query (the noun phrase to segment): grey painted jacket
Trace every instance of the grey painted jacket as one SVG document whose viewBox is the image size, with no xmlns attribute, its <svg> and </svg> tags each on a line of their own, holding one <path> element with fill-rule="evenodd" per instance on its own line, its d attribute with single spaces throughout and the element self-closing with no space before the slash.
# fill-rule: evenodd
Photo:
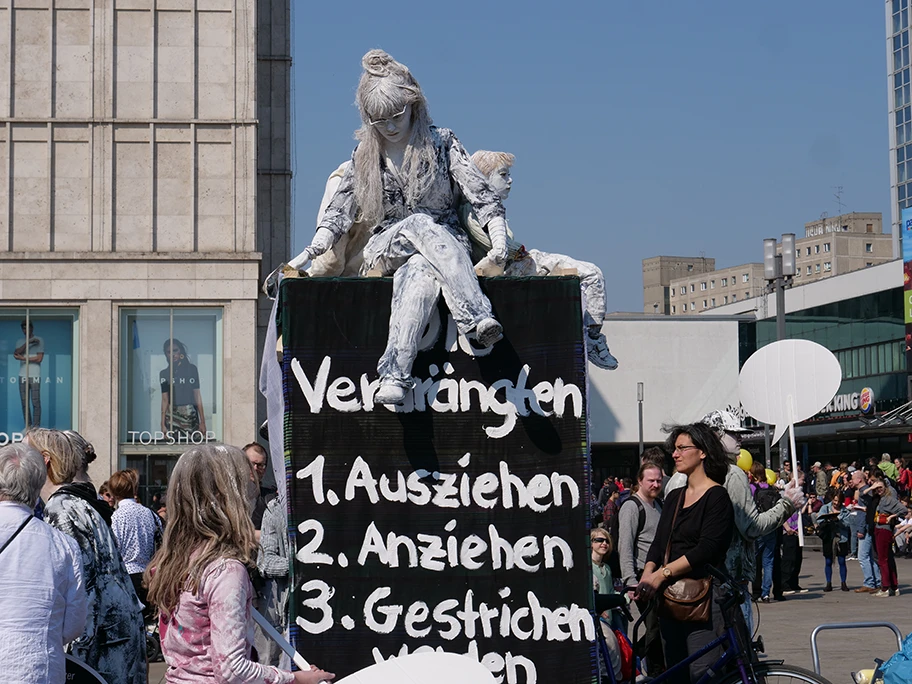
<svg viewBox="0 0 912 684">
<path fill-rule="evenodd" d="M 758 509 L 753 498 L 747 476 L 738 466 L 730 463 L 724 485 L 732 502 L 735 520 L 735 533 L 726 557 L 726 567 L 728 574 L 738 581 L 753 581 L 755 572 L 755 540 L 775 530 L 796 511 L 788 497 L 783 497 L 771 510 L 761 513 Z M 686 485 L 687 479 L 684 474 L 675 473 L 667 483 L 665 489 L 665 497 L 672 490 Z"/>
<path fill-rule="evenodd" d="M 458 210 L 461 196 L 470 203 L 482 225 L 487 225 L 492 218 L 505 216 L 503 205 L 486 178 L 477 168 L 458 139 L 450 129 L 431 127 L 431 135 L 436 151 L 436 166 L 433 183 L 416 206 L 408 206 L 402 179 L 380 159 L 384 201 L 384 219 L 371 230 L 373 234 L 380 233 L 413 214 L 420 213 L 429 215 L 435 222 L 445 226 L 469 249 L 468 238 L 459 221 Z M 340 183 L 328 205 L 318 227 L 330 230 L 338 239 L 349 230 L 358 212 L 355 196 L 354 179 L 355 164 L 349 164 L 344 172 Z"/>
</svg>

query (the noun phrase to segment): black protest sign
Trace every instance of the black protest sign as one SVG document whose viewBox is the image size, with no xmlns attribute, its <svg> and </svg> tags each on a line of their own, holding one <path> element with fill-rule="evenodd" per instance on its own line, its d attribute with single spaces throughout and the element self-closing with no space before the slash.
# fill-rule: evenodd
<svg viewBox="0 0 912 684">
<path fill-rule="evenodd" d="M 489 350 L 477 350 L 455 327 L 443 304 L 432 316 L 412 370 L 418 384 L 396 411 L 372 402 L 378 381 L 376 367 L 387 341 L 392 286 L 390 279 L 314 279 L 285 281 L 282 288 L 281 321 L 284 345 L 285 439 L 295 557 L 291 631 L 295 645 L 305 658 L 344 677 L 381 660 L 427 647 L 474 656 L 507 684 L 580 683 L 592 680 L 592 581 L 586 519 L 588 508 L 587 388 L 579 283 L 575 278 L 500 279 L 483 283 L 506 336 Z"/>
</svg>

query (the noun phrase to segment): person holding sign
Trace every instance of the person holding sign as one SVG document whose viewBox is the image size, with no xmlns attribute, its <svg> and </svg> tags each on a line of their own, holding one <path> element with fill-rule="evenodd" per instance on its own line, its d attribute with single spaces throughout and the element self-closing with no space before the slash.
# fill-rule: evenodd
<svg viewBox="0 0 912 684">
<path fill-rule="evenodd" d="M 728 471 L 728 459 L 715 432 L 703 423 L 672 427 L 666 446 L 673 454 L 676 472 L 687 477 L 687 487 L 675 489 L 667 494 L 654 541 L 647 556 L 643 573 L 635 593 L 634 599 L 659 599 L 660 628 L 665 644 L 666 663 L 672 664 L 680 662 L 701 649 L 722 633 L 723 622 L 719 605 L 713 600 L 714 590 L 704 590 L 704 615 L 682 617 L 665 608 L 670 604 L 669 593 L 688 580 L 713 585 L 706 566 L 721 567 L 725 560 L 726 551 L 732 539 L 734 514 L 731 501 L 723 485 Z M 696 682 L 722 653 L 720 646 L 692 662 L 689 667 L 690 680 Z M 686 684 L 688 678 L 686 672 L 673 679 L 679 684 Z"/>
<path fill-rule="evenodd" d="M 732 412 L 716 409 L 702 418 L 699 422 L 712 428 L 722 446 L 727 459 L 727 473 L 723 482 L 733 507 L 736 532 L 726 555 L 725 565 L 727 573 L 745 586 L 755 578 L 755 541 L 764 535 L 776 530 L 797 510 L 804 505 L 805 499 L 801 488 L 793 482 L 789 482 L 783 492 L 782 498 L 766 511 L 761 511 L 754 500 L 746 474 L 736 463 L 741 451 L 741 435 L 747 431 Z M 684 485 L 686 479 L 680 471 L 667 482 L 666 493 Z M 748 629 L 752 632 L 752 613 L 749 593 L 742 607 Z"/>
<path fill-rule="evenodd" d="M 491 258 L 502 264 L 507 256 L 505 211 L 499 197 L 450 130 L 432 126 L 424 93 L 409 69 L 382 50 L 370 50 L 362 59 L 363 72 L 355 96 L 363 124 L 356 135 L 359 142 L 309 246 L 288 264 L 296 270 L 331 249 L 350 230 L 355 220 L 369 225 L 372 234 L 364 249 L 362 274 L 393 275 L 393 296 L 387 347 L 378 364 L 380 383 L 374 401 L 387 405 L 401 403 L 412 385 L 411 371 L 419 339 L 441 292 L 461 333 L 473 333 L 480 347 L 489 347 L 502 338 L 502 326 L 493 316 L 490 301 L 481 291 L 470 256 L 469 240 L 459 223 L 457 211 L 460 197 L 466 197 L 492 238 Z"/>
<path fill-rule="evenodd" d="M 284 684 L 316 684 L 334 679 L 334 674 L 312 667 L 310 671 L 290 672 L 251 661 L 252 636 L 251 617 L 253 590 L 247 570 L 255 565 L 258 548 L 250 515 L 250 507 L 257 494 L 248 460 L 239 448 L 223 445 L 200 445 L 185 452 L 178 461 L 171 476 L 168 499 L 168 523 L 162 546 L 153 558 L 145 574 L 149 599 L 160 609 L 160 631 L 163 654 L 169 667 L 167 678 L 169 684 L 201 684 L 205 682 Z"/>
</svg>

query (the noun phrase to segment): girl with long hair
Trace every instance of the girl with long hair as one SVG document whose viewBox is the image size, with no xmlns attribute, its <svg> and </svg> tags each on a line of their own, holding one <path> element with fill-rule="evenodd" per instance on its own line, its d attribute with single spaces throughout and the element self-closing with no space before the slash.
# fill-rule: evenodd
<svg viewBox="0 0 912 684">
<path fill-rule="evenodd" d="M 250 517 L 251 505 L 257 494 L 247 459 L 239 448 L 223 445 L 200 445 L 185 452 L 177 462 L 170 480 L 168 496 L 168 522 L 161 547 L 153 557 L 145 573 L 149 600 L 160 610 L 160 631 L 163 654 L 169 667 L 165 680 L 171 684 L 194 684 L 216 680 L 228 683 L 311 684 L 333 679 L 335 675 L 312 667 L 311 671 L 294 673 L 258 664 L 250 659 L 252 643 L 251 614 L 253 591 L 247 568 L 255 566 L 258 547 Z"/>
<path fill-rule="evenodd" d="M 411 370 L 420 337 L 441 292 L 461 333 L 474 335 L 480 346 L 489 347 L 502 337 L 502 326 L 494 319 L 489 300 L 481 291 L 471 261 L 469 240 L 459 222 L 458 211 L 461 196 L 472 205 L 482 226 L 486 226 L 492 242 L 491 258 L 502 264 L 507 257 L 506 228 L 503 205 L 486 177 L 477 169 L 452 131 L 432 126 L 424 93 L 408 68 L 381 50 L 371 50 L 362 58 L 363 71 L 355 98 L 363 124 L 356 134 L 359 143 L 325 212 L 310 246 L 288 264 L 297 269 L 331 248 L 355 221 L 369 225 L 372 235 L 364 249 L 363 274 L 393 275 L 393 298 L 387 347 L 377 366 L 381 381 L 374 401 L 387 405 L 401 402 L 412 385 Z"/>
</svg>

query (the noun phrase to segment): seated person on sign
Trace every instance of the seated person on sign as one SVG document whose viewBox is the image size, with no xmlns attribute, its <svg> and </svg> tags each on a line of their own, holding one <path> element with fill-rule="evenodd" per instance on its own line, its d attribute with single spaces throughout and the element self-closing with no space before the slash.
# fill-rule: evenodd
<svg viewBox="0 0 912 684">
<path fill-rule="evenodd" d="M 185 451 L 175 466 L 169 485 L 167 525 L 162 546 L 153 558 L 145 575 L 149 599 L 160 610 L 160 630 L 162 649 L 168 668 L 168 682 L 263 682 L 267 684 L 312 684 L 333 679 L 334 675 L 312 666 L 311 671 L 294 673 L 251 661 L 252 633 L 250 628 L 253 591 L 247 570 L 255 565 L 258 548 L 249 511 L 257 494 L 248 460 L 239 448 L 222 445 L 201 445 Z"/>
<path fill-rule="evenodd" d="M 601 331 L 606 312 L 605 283 L 601 270 L 593 263 L 577 260 L 565 255 L 543 252 L 534 249 L 527 251 L 522 244 L 516 241 L 507 227 L 507 260 L 503 273 L 508 276 L 546 276 L 566 271 L 576 271 L 580 279 L 583 308 L 583 315 L 588 358 L 595 365 L 606 370 L 615 370 L 618 366 L 618 361 L 610 352 L 604 335 Z M 515 159 L 514 154 L 481 150 L 472 154 L 472 160 L 504 202 L 508 198 L 512 185 L 510 171 Z M 497 275 L 501 269 L 497 268 L 489 273 L 488 269 L 491 265 L 489 254 L 492 247 L 492 239 L 468 202 L 460 205 L 460 218 L 472 242 L 472 255 L 478 269 L 486 275 Z"/>
<path fill-rule="evenodd" d="M 364 247 L 362 274 L 393 275 L 393 296 L 388 343 L 377 369 L 381 379 L 375 402 L 388 405 L 401 403 L 414 382 L 410 376 L 419 340 L 441 292 L 461 333 L 473 335 L 480 346 L 489 347 L 502 338 L 502 326 L 493 316 L 490 302 L 481 290 L 471 262 L 469 242 L 457 216 L 459 193 L 470 201 L 492 238 L 491 258 L 501 263 L 506 257 L 506 225 L 502 202 L 451 131 L 432 126 L 424 94 L 408 68 L 381 50 L 371 50 L 362 59 L 363 72 L 355 97 L 363 123 L 356 136 L 360 141 L 321 220 L 310 246 L 288 264 L 296 270 L 330 249 L 357 221 L 371 226 L 372 235 Z"/>
<path fill-rule="evenodd" d="M 643 573 L 634 598 L 659 598 L 660 629 L 665 646 L 666 663 L 671 666 L 684 660 L 701 649 L 724 631 L 720 608 L 713 598 L 714 591 L 710 590 L 706 599 L 710 605 L 705 620 L 686 621 L 673 617 L 665 607 L 669 602 L 664 590 L 683 578 L 704 580 L 710 577 L 706 566 L 723 567 L 734 529 L 732 504 L 724 485 L 728 469 L 728 458 L 715 431 L 703 423 L 672 427 L 665 447 L 672 452 L 676 472 L 687 476 L 687 486 L 670 491 L 666 497 L 654 540 L 647 557 Z M 722 648 L 716 648 L 689 664 L 689 676 L 685 671 L 671 680 L 678 683 L 696 682 L 722 654 Z"/>
</svg>

